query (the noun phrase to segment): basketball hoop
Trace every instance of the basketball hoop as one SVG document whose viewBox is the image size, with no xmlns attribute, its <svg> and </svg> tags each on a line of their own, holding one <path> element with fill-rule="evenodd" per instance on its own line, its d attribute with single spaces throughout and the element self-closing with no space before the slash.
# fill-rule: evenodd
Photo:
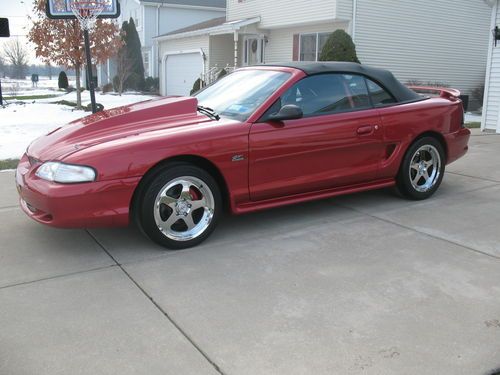
<svg viewBox="0 0 500 375">
<path fill-rule="evenodd" d="M 92 29 L 95 25 L 97 19 L 100 14 L 105 10 L 108 5 L 107 1 L 99 0 L 87 0 L 83 1 L 77 0 L 73 0 L 70 4 L 71 10 L 75 16 L 78 20 L 82 29 L 88 31 Z"/>
<path fill-rule="evenodd" d="M 120 7 L 119 0 L 43 0 L 46 4 L 46 13 L 49 19 L 70 20 L 77 19 L 83 32 L 84 45 L 86 61 L 86 72 L 93 114 L 97 112 L 97 104 L 95 98 L 94 80 L 92 67 L 92 63 L 89 32 L 95 27 L 97 18 L 118 18 L 120 14 Z"/>
</svg>

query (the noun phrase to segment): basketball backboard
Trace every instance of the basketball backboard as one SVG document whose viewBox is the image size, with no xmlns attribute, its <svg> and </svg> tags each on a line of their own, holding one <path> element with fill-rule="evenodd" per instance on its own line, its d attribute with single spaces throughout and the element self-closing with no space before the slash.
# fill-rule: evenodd
<svg viewBox="0 0 500 375">
<path fill-rule="evenodd" d="M 76 18 L 71 8 L 72 0 L 47 0 L 46 11 L 48 17 L 52 19 L 74 19 Z M 97 0 L 104 3 L 105 3 L 104 9 L 97 18 L 115 18 L 119 17 L 120 13 L 120 6 L 118 0 Z M 82 2 L 82 0 L 78 0 L 78 2 Z"/>
</svg>

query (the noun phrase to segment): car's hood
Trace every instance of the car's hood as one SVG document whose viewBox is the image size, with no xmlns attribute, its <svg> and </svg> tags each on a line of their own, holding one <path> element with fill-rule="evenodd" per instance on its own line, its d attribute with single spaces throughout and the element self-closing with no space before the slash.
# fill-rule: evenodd
<svg viewBox="0 0 500 375">
<path fill-rule="evenodd" d="M 190 97 L 168 97 L 163 99 L 149 100 L 144 102 L 103 111 L 72 122 L 55 130 L 50 133 L 35 140 L 28 148 L 28 155 L 42 161 L 61 159 L 79 150 L 98 144 L 120 138 L 137 135 L 146 132 L 195 124 L 212 120 L 197 113 L 197 99 Z"/>
</svg>

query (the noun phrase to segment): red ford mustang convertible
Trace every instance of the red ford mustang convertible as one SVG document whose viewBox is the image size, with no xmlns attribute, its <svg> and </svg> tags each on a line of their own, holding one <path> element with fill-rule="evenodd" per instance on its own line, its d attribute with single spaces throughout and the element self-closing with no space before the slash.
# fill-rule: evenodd
<svg viewBox="0 0 500 375">
<path fill-rule="evenodd" d="M 400 83 L 390 72 L 353 63 L 291 63 L 280 65 L 266 65 L 239 69 L 191 97 L 168 97 L 100 112 L 57 129 L 33 142 L 19 163 L 16 176 L 22 209 L 35 221 L 58 227 L 125 226 L 133 220 L 149 238 L 170 249 L 186 248 L 200 243 L 210 235 L 224 210 L 238 214 L 343 194 L 396 185 L 402 195 L 410 199 L 426 199 L 438 189 L 446 166 L 466 153 L 470 132 L 464 128 L 463 107 L 456 90 L 441 89 L 438 96 L 428 97 L 420 95 Z"/>
</svg>

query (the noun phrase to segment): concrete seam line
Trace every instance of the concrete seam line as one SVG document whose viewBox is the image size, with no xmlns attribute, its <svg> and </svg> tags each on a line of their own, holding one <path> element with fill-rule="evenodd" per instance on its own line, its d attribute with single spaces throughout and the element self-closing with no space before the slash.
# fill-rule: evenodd
<svg viewBox="0 0 500 375">
<path fill-rule="evenodd" d="M 180 326 L 146 291 L 125 269 L 101 243 L 91 232 L 86 229 L 85 230 L 87 233 L 102 249 L 116 264 L 122 271 L 130 280 L 142 293 L 168 320 L 188 341 L 210 364 L 220 375 L 225 375 L 223 371 L 220 368 L 201 348 Z"/>
<path fill-rule="evenodd" d="M 0 207 L 0 212 L 11 211 L 21 208 L 17 205 L 12 206 Z"/>
<path fill-rule="evenodd" d="M 39 279 L 26 281 L 17 283 L 0 286 L 0 290 L 13 287 L 32 284 L 35 283 L 45 281 L 57 279 L 70 276 L 92 272 L 106 269 L 116 267 L 115 263 L 111 265 L 98 267 L 86 270 L 78 271 L 73 272 L 65 274 L 57 275 Z"/>
<path fill-rule="evenodd" d="M 476 179 L 492 182 L 498 184 L 500 184 L 500 181 L 486 178 L 474 176 L 464 174 L 455 172 L 446 171 L 447 174 L 450 174 L 462 176 L 471 178 Z"/>
<path fill-rule="evenodd" d="M 454 241 L 424 232 L 418 230 L 414 228 L 406 226 L 397 222 L 368 213 L 363 212 L 358 210 L 354 208 L 343 205 L 337 204 L 340 206 L 347 208 L 364 215 L 387 223 L 392 224 L 397 226 L 414 232 L 428 237 L 452 244 L 467 250 L 473 252 L 486 256 L 490 257 L 497 260 L 500 260 L 500 256 L 497 256 L 468 246 Z"/>
</svg>

